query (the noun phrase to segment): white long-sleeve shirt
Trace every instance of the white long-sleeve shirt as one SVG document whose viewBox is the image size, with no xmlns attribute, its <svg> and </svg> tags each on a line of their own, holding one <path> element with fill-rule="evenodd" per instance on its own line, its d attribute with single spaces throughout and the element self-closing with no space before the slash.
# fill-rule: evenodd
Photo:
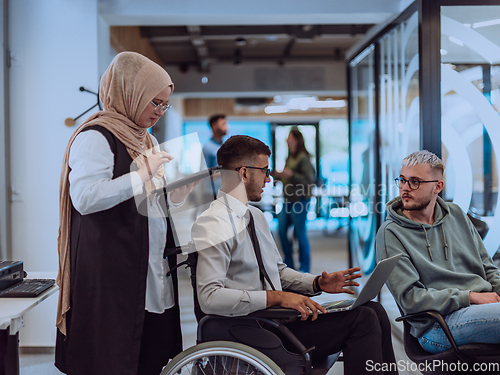
<svg viewBox="0 0 500 375">
<path fill-rule="evenodd" d="M 264 266 L 276 290 L 288 289 L 305 294 L 314 294 L 313 283 L 315 276 L 307 273 L 302 273 L 289 268 L 283 263 L 263 213 L 257 208 L 243 203 L 232 196 L 219 190 L 218 198 L 210 206 L 197 220 L 192 228 L 192 239 L 198 255 L 197 272 L 197 286 L 198 298 L 202 311 L 208 314 L 215 314 L 225 316 L 242 316 L 258 310 L 265 309 L 267 304 L 266 291 L 271 289 L 267 282 L 264 290 L 260 277 L 259 269 L 250 236 L 247 229 L 248 219 L 247 211 L 250 210 L 254 219 L 256 232 L 260 246 Z"/>
<path fill-rule="evenodd" d="M 137 172 L 132 172 L 113 179 L 114 156 L 105 137 L 99 131 L 90 130 L 79 134 L 74 141 L 70 149 L 69 164 L 71 170 L 69 175 L 70 187 L 70 197 L 73 205 L 80 214 L 85 215 L 108 209 L 137 195 L 141 194 L 143 190 L 143 182 Z M 167 223 L 156 197 L 150 206 L 148 202 L 149 263 L 147 275 L 146 298 L 146 310 L 155 313 L 161 313 L 175 305 L 172 278 L 165 276 L 169 269 L 168 261 L 162 257 L 166 243 Z M 153 181 L 158 188 L 163 184 L 161 180 L 153 178 Z M 157 140 L 153 136 L 153 142 L 157 145 Z"/>
</svg>

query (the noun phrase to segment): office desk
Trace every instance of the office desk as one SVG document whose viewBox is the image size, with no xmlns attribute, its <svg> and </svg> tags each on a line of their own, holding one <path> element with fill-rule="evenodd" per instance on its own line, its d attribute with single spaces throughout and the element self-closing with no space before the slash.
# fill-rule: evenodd
<svg viewBox="0 0 500 375">
<path fill-rule="evenodd" d="M 23 326 L 23 318 L 26 313 L 58 290 L 58 286 L 54 285 L 37 297 L 27 298 L 0 298 L 0 375 L 19 375 L 19 331 Z M 40 279 L 55 279 L 56 275 L 53 273 L 30 272 L 27 278 Z"/>
</svg>

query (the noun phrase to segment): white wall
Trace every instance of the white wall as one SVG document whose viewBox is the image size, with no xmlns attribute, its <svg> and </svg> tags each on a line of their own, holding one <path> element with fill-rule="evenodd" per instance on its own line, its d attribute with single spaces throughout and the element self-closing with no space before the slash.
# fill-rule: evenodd
<svg viewBox="0 0 500 375">
<path fill-rule="evenodd" d="M 9 137 L 7 115 L 8 117 L 8 109 L 6 99 L 9 96 L 5 94 L 8 89 L 8 80 L 4 79 L 7 72 L 6 57 L 8 46 L 6 28 L 8 24 L 7 9 L 7 0 L 0 0 L 0 19 L 2 23 L 0 30 L 0 40 L 2 44 L 2 49 L 0 52 L 0 65 L 1 69 L 0 74 L 0 87 L 3 87 L 0 91 L 0 145 L 5 145 L 5 147 L 0 147 L 1 152 L 0 161 L 0 259 L 8 259 L 10 255 L 7 250 L 10 245 L 8 241 L 8 233 L 10 233 L 10 211 L 9 200 L 10 202 L 9 190 L 8 171 L 10 166 L 9 153 L 7 139 Z"/>
<path fill-rule="evenodd" d="M 14 59 L 10 71 L 10 108 L 12 187 L 18 193 L 12 201 L 12 253 L 14 259 L 23 260 L 27 271 L 48 271 L 56 273 L 58 265 L 57 242 L 59 209 L 58 204 L 59 181 L 63 156 L 68 140 L 77 126 L 69 128 L 64 125 L 66 117 L 75 117 L 96 103 L 95 95 L 79 92 L 79 87 L 83 86 L 93 91 L 97 90 L 99 76 L 97 66 L 97 0 L 16 0 L 10 2 L 9 22 L 10 46 Z M 34 346 L 54 346 L 55 334 L 55 310 L 57 298 L 51 298 L 32 310 L 25 318 L 27 327 L 21 330 L 21 345 Z M 38 322 L 32 324 L 35 316 Z"/>
</svg>

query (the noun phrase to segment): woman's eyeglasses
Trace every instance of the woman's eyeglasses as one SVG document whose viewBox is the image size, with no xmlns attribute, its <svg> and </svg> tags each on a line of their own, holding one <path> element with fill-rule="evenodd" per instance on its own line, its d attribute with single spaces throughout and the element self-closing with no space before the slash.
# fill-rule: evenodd
<svg viewBox="0 0 500 375">
<path fill-rule="evenodd" d="M 151 101 L 151 103 L 154 107 L 154 111 L 155 113 L 159 113 L 160 111 L 165 112 L 170 108 L 171 108 L 171 105 L 167 104 L 158 104 L 153 101 Z"/>
</svg>

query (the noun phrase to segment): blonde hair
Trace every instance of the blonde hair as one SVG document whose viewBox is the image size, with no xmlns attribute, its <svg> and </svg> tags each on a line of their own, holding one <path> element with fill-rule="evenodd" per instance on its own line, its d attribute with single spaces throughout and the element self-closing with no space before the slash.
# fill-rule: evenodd
<svg viewBox="0 0 500 375">
<path fill-rule="evenodd" d="M 413 153 L 409 155 L 402 160 L 402 167 L 411 167 L 416 165 L 425 164 L 429 164 L 431 169 L 432 173 L 439 172 L 441 176 L 444 175 L 445 169 L 445 165 L 441 159 L 433 153 L 427 150 L 422 150 Z"/>
</svg>

